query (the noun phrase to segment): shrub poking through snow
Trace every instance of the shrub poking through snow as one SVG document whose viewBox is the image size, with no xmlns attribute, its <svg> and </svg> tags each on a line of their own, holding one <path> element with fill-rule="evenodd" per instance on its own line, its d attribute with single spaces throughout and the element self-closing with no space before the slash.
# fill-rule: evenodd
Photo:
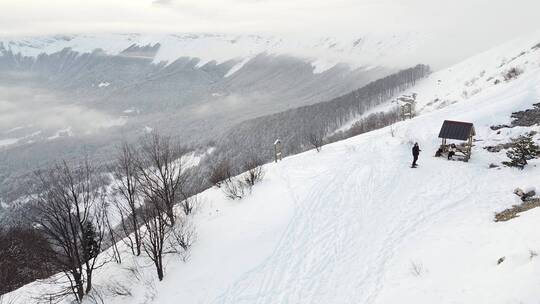
<svg viewBox="0 0 540 304">
<path fill-rule="evenodd" d="M 524 72 L 520 69 L 516 67 L 512 67 L 512 68 L 505 72 L 503 76 L 505 81 L 509 81 L 516 78 L 521 74 Z"/>
<path fill-rule="evenodd" d="M 220 188 L 222 184 L 228 180 L 229 181 L 231 180 L 232 176 L 232 171 L 230 163 L 225 160 L 218 163 L 211 168 L 211 173 L 209 179 L 212 184 L 218 188 Z"/>
<path fill-rule="evenodd" d="M 511 160 L 507 161 L 504 161 L 503 164 L 510 167 L 516 167 L 522 169 L 527 165 L 527 161 L 536 158 L 540 153 L 540 146 L 536 145 L 532 138 L 532 134 L 527 134 L 527 135 L 512 139 L 511 148 L 507 153 L 507 157 Z"/>
<path fill-rule="evenodd" d="M 321 130 L 310 130 L 305 134 L 305 138 L 308 143 L 314 148 L 315 148 L 317 152 L 320 152 L 324 143 L 324 132 Z"/>
<path fill-rule="evenodd" d="M 246 185 L 243 181 L 236 178 L 232 178 L 226 180 L 222 182 L 221 188 L 226 197 L 232 200 L 239 200 L 243 198 L 246 192 Z"/>
<path fill-rule="evenodd" d="M 411 262 L 410 271 L 413 276 L 418 277 L 422 276 L 425 272 L 425 270 L 423 264 L 416 262 Z"/>
<path fill-rule="evenodd" d="M 230 176 L 221 181 L 220 186 L 222 190 L 226 197 L 232 200 L 239 200 L 243 198 L 247 193 L 251 191 L 254 185 L 263 180 L 265 173 L 263 166 L 263 161 L 253 154 L 250 158 L 242 167 L 246 172 L 239 176 L 235 177 Z"/>
<path fill-rule="evenodd" d="M 246 171 L 243 178 L 245 183 L 250 190 L 257 183 L 261 181 L 264 177 L 265 172 L 263 166 L 262 168 L 263 163 L 259 158 L 255 157 L 251 157 L 251 159 L 243 166 Z"/>
<path fill-rule="evenodd" d="M 124 297 L 128 297 L 132 296 L 132 294 L 131 289 L 127 286 L 118 281 L 112 280 L 106 287 L 108 293 L 114 296 Z"/>
</svg>

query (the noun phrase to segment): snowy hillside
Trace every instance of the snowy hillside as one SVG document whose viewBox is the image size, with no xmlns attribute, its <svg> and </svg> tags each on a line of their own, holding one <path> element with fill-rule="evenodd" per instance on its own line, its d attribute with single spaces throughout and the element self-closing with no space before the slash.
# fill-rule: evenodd
<svg viewBox="0 0 540 304">
<path fill-rule="evenodd" d="M 7 50 L 27 56 L 35 57 L 42 53 L 51 54 L 66 48 L 82 53 L 90 53 L 96 49 L 100 49 L 110 55 L 120 54 L 131 46 L 135 45 L 139 47 L 152 46 L 158 49 L 151 52 L 146 52 L 136 56 L 148 56 L 156 62 L 164 61 L 170 63 L 181 57 L 199 58 L 198 68 L 214 60 L 219 64 L 231 60 L 238 60 L 238 63 L 229 70 L 228 75 L 232 74 L 257 55 L 261 54 L 278 55 L 288 55 L 306 59 L 313 65 L 315 73 L 321 73 L 340 63 L 348 64 L 353 68 L 368 67 L 374 64 L 396 68 L 406 67 L 419 63 L 418 58 L 410 58 L 423 46 L 424 36 L 416 32 L 398 35 L 359 35 L 353 38 L 322 37 L 310 38 L 252 35 L 210 34 L 175 34 L 159 35 L 137 34 L 95 34 L 67 35 L 46 37 L 4 38 L 0 37 L 0 51 Z M 394 51 L 400 49 L 399 57 Z"/>
<path fill-rule="evenodd" d="M 386 60 L 393 57 L 386 50 L 401 49 L 405 54 L 416 38 L 407 36 L 358 38 L 354 40 L 316 39 L 303 41 L 274 37 L 226 35 L 127 35 L 102 34 L 19 38 L 0 38 L 0 155 L 0 172 L 0 196 L 18 196 L 17 182 L 21 177 L 39 166 L 47 166 L 56 159 L 76 157 L 81 146 L 89 147 L 89 154 L 100 162 L 109 160 L 112 146 L 120 140 L 135 140 L 151 129 L 177 137 L 187 146 L 204 146 L 223 137 L 237 125 L 245 121 L 299 107 L 327 101 L 360 88 L 371 82 L 396 72 L 395 68 L 385 66 Z"/>
<path fill-rule="evenodd" d="M 149 260 L 143 257 L 134 259 L 126 251 L 124 265 L 109 264 L 97 274 L 96 285 L 107 303 L 232 303 L 371 303 L 538 303 L 540 270 L 540 241 L 539 228 L 540 208 L 531 210 L 507 222 L 493 222 L 494 213 L 515 204 L 514 187 L 540 186 L 540 160 L 534 160 L 522 171 L 505 167 L 489 169 L 491 163 L 499 164 L 506 159 L 504 151 L 492 153 L 482 147 L 509 141 L 511 137 L 533 130 L 540 131 L 540 126 L 508 128 L 495 131 L 490 126 L 509 123 L 511 112 L 528 109 L 540 101 L 540 48 L 534 48 L 540 41 L 540 35 L 534 35 L 484 53 L 446 70 L 433 74 L 410 90 L 418 94 L 420 115 L 411 120 L 323 147 L 320 153 L 312 151 L 287 158 L 276 164 L 267 164 L 265 180 L 253 189 L 253 193 L 240 201 L 228 201 L 218 188 L 201 193 L 202 206 L 195 218 L 199 235 L 186 264 L 174 255 L 168 257 L 164 282 L 156 280 Z M 477 135 L 469 163 L 433 157 L 440 142 L 437 137 L 441 124 L 446 119 L 474 122 Z M 33 303 L 41 290 L 52 288 L 42 281 L 25 286 L 5 297 L 17 303 Z M 418 169 L 410 169 L 412 142 L 419 142 L 422 150 Z M 130 292 L 127 296 L 113 296 L 108 287 L 122 285 Z M 523 72 L 516 77 L 505 81 L 504 76 L 514 66 Z"/>
<path fill-rule="evenodd" d="M 405 95 L 418 94 L 416 107 L 418 112 L 426 113 L 440 109 L 459 102 L 467 102 L 473 100 L 478 95 L 489 92 L 506 83 L 505 76 L 513 69 L 526 74 L 534 73 L 540 66 L 540 31 L 521 37 L 472 57 L 460 63 L 432 74 L 412 88 L 402 94 Z M 395 102 L 388 102 L 365 113 L 362 117 L 368 116 L 369 114 L 381 111 L 386 111 L 395 106 Z M 360 117 L 350 121 L 343 126 L 342 130 L 349 128 Z M 494 117 L 493 125 L 497 124 Z"/>
</svg>

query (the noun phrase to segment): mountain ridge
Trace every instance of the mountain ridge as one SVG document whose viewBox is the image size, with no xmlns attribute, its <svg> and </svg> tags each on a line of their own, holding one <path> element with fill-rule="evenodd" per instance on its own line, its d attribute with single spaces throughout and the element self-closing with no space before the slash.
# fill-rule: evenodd
<svg viewBox="0 0 540 304">
<path fill-rule="evenodd" d="M 89 53 L 97 49 L 107 54 L 114 55 L 120 54 L 132 47 L 157 49 L 151 58 L 156 62 L 165 62 L 169 64 L 182 57 L 200 58 L 196 66 L 200 68 L 213 60 L 218 64 L 231 60 L 237 61 L 236 66 L 233 70 L 239 70 L 245 61 L 259 54 L 276 55 L 287 55 L 302 58 L 312 65 L 314 73 L 321 73 L 340 63 L 347 64 L 353 69 L 363 68 L 368 70 L 373 64 L 396 68 L 403 68 L 417 63 L 412 60 L 408 62 L 403 59 L 414 54 L 422 45 L 424 37 L 417 33 L 406 33 L 398 35 L 366 35 L 352 38 L 344 37 L 340 38 L 328 37 L 309 38 L 268 35 L 202 34 L 84 34 L 63 36 L 0 37 L 0 50 L 9 51 L 26 56 L 37 57 L 40 53 L 49 54 L 54 53 L 66 48 L 70 48 L 79 53 Z M 391 51 L 397 49 L 401 50 L 399 55 Z M 395 59 L 400 56 L 401 63 Z"/>
</svg>

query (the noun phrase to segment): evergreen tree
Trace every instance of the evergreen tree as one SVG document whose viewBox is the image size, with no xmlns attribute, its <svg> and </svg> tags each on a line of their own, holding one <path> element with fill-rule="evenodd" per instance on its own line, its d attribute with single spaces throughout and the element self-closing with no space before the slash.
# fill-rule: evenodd
<svg viewBox="0 0 540 304">
<path fill-rule="evenodd" d="M 84 245 L 83 252 L 85 256 L 86 261 L 94 258 L 98 255 L 100 250 L 100 246 L 98 242 L 98 237 L 96 234 L 96 230 L 92 222 L 88 221 L 84 228 L 83 235 Z"/>
<path fill-rule="evenodd" d="M 507 153 L 507 157 L 511 160 L 503 162 L 504 165 L 511 167 L 517 167 L 521 169 L 521 170 L 527 165 L 527 161 L 534 158 L 540 154 L 540 147 L 534 143 L 532 138 L 532 134 L 527 134 L 527 135 L 512 139 L 511 149 Z"/>
</svg>

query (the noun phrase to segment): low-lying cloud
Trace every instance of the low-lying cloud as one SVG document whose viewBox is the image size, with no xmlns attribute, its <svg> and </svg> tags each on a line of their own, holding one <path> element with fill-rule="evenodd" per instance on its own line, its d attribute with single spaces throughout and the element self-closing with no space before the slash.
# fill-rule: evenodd
<svg viewBox="0 0 540 304">
<path fill-rule="evenodd" d="M 0 86 L 0 135 L 6 136 L 9 131 L 15 129 L 29 128 L 34 132 L 38 130 L 45 134 L 49 134 L 68 129 L 74 134 L 84 135 L 93 133 L 101 129 L 122 124 L 122 119 L 116 118 L 106 114 L 75 103 L 65 98 L 58 93 L 43 89 L 37 89 L 24 86 Z"/>
</svg>

